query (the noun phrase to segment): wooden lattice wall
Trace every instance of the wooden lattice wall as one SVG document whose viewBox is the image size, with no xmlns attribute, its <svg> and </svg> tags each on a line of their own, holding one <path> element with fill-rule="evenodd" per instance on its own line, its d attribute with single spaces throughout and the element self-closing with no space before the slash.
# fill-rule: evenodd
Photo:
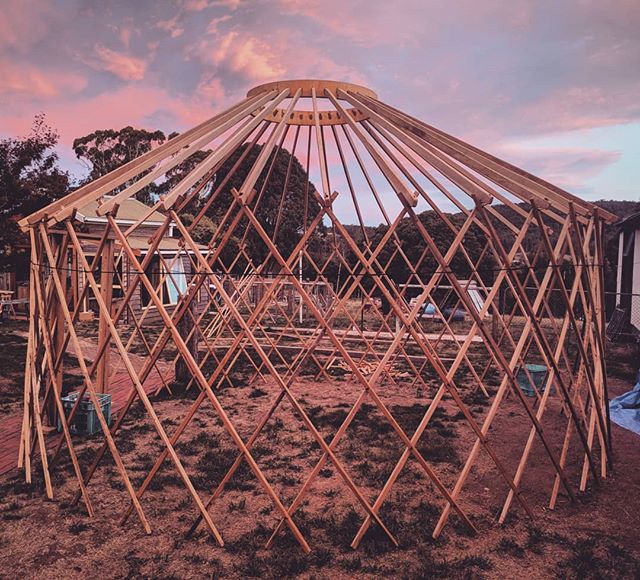
<svg viewBox="0 0 640 580">
<path fill-rule="evenodd" d="M 277 510 L 274 535 L 286 525 L 306 552 L 311 548 L 295 523 L 295 514 L 325 463 L 330 462 L 363 509 L 363 524 L 352 543 L 355 548 L 373 522 L 396 543 L 379 512 L 409 458 L 414 458 L 444 503 L 433 535 L 440 534 L 452 510 L 475 531 L 464 505 L 464 486 L 482 450 L 491 458 L 496 477 L 510 488 L 499 517 L 503 522 L 514 500 L 532 518 L 533 510 L 520 488 L 534 442 L 538 440 L 554 472 L 549 491 L 552 508 L 561 492 L 568 497 L 607 476 L 612 463 L 603 339 L 603 227 L 613 217 L 589 203 L 383 103 L 372 91 L 353 85 L 323 81 L 288 81 L 256 87 L 245 100 L 20 222 L 31 238 L 31 309 L 20 464 L 28 481 L 39 458 L 49 498 L 54 495 L 50 476 L 64 448 L 71 456 L 81 498 L 90 516 L 93 511 L 88 485 L 106 453 L 112 456 L 131 503 L 123 518 L 135 511 L 146 532 L 152 531 L 142 504 L 144 492 L 167 457 L 174 466 L 198 511 L 193 530 L 202 521 L 222 546 L 224 530 L 218 529 L 209 509 L 241 463 L 246 461 Z M 62 413 L 64 353 L 70 348 L 76 353 L 83 382 L 79 392 L 92 400 L 107 387 L 109 367 L 116 359 L 131 377 L 131 391 L 124 410 L 110 428 L 102 421 L 104 444 L 89 466 L 80 466 L 68 427 L 74 413 L 63 422 L 64 432 L 53 452 L 47 450 L 43 426 L 48 413 Z M 297 413 L 296 426 L 309 432 L 323 454 L 290 505 L 286 507 L 252 454 L 252 446 L 285 398 Z M 365 400 L 373 403 L 391 427 L 404 451 L 373 503 L 362 492 L 335 451 Z M 175 447 L 201 405 L 211 405 L 238 449 L 238 458 L 222 482 L 210 482 L 213 491 L 206 499 L 195 489 Z M 150 238 L 148 251 L 142 259 L 127 242 L 144 220 L 125 229 L 115 222 L 119 203 L 156 181 L 201 148 L 212 151 L 153 208 L 165 214 L 165 222 Z M 452 486 L 447 486 L 417 445 L 444 399 L 455 405 L 476 438 Z M 295 393 L 302 371 L 326 380 L 338 364 L 362 390 L 339 429 L 326 441 Z M 304 214 L 285 253 L 280 242 L 281 214 L 292 194 L 285 183 L 275 223 L 263 220 L 263 196 L 277 155 L 284 147 L 321 186 L 317 189 L 308 180 L 303 190 Z M 144 385 L 168 344 L 177 350 L 176 362 L 198 395 L 172 433 L 164 428 Z M 215 393 L 233 382 L 233 370 L 242 361 L 251 366 L 251 381 L 272 381 L 278 392 L 250 437 L 243 439 Z M 118 431 L 134 401 L 143 405 L 164 447 L 141 486 L 136 489 L 118 451 Z M 515 469 L 506 466 L 494 449 L 502 434 L 491 426 L 508 396 L 526 411 L 528 439 Z M 408 389 L 423 388 L 431 398 L 415 431 L 405 432 L 378 392 L 387 381 Z M 85 256 L 73 209 L 97 199 L 106 222 L 93 259 Z M 86 362 L 78 330 L 78 304 L 87 292 L 95 298 L 99 311 L 99 334 L 91 362 Z M 172 260 L 188 260 L 193 274 L 174 308 L 166 307 L 159 289 L 173 275 Z M 173 226 L 182 249 L 164 267 L 155 287 L 147 270 L 163 235 Z M 561 447 L 551 444 L 543 427 L 551 399 L 559 401 L 567 422 Z M 124 255 L 133 271 L 122 299 L 113 304 L 108 289 L 115 257 Z M 225 205 L 206 250 L 192 238 L 199 221 L 226 196 Z M 162 328 L 152 338 L 131 301 L 144 288 Z M 548 369 L 542 387 L 528 398 L 522 390 L 522 377 L 534 381 L 525 364 L 533 359 Z M 228 182 L 244 158 L 259 145 L 259 153 L 240 187 L 228 189 Z M 451 235 L 445 248 L 418 214 L 428 208 Z M 480 392 L 489 401 L 489 412 L 479 422 L 463 396 L 470 391 Z M 397 233 L 408 224 L 417 232 L 421 249 L 417 257 Z M 68 291 L 69 263 L 83 272 L 87 283 L 77 292 Z M 135 338 L 142 340 L 147 359 L 140 370 L 128 358 Z M 569 455 L 582 454 L 581 476 L 573 482 L 565 469 Z M 373 237 L 368 216 L 372 207 L 380 214 L 384 233 Z M 242 147 L 243 153 L 227 175 L 218 175 L 221 166 Z M 341 215 L 347 203 L 358 228 L 347 228 Z M 258 261 L 246 242 L 250 235 L 266 257 Z M 319 260 L 316 237 L 321 229 L 328 249 Z M 399 263 L 409 276 L 399 281 L 389 273 Z M 485 240 L 481 252 L 471 252 L 470 238 Z M 427 314 L 439 323 L 436 331 L 426 329 Z M 455 220 L 441 209 L 445 203 L 458 214 Z M 193 309 L 204 293 L 207 308 Z M 126 340 L 123 332 L 125 315 L 131 323 Z M 497 386 L 487 385 L 490 373 L 498 376 Z M 338 265 L 339 279 L 328 273 Z M 391 369 L 401 364 L 402 377 Z M 369 329 L 361 323 L 366 311 Z"/>
</svg>

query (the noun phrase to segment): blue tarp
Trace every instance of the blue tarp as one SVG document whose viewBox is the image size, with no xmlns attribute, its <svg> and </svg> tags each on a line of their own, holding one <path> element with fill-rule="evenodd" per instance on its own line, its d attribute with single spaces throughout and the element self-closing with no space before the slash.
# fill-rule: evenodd
<svg viewBox="0 0 640 580">
<path fill-rule="evenodd" d="M 640 435 L 640 371 L 639 371 L 635 387 L 630 391 L 611 400 L 609 404 L 611 420 L 620 426 L 633 432 Z"/>
</svg>

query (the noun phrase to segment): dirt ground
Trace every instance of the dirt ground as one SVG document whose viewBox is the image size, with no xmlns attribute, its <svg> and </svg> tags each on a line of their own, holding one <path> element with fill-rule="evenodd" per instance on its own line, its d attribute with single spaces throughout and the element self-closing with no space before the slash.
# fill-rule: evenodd
<svg viewBox="0 0 640 580">
<path fill-rule="evenodd" d="M 613 425 L 615 470 L 599 487 L 590 478 L 588 489 L 572 502 L 562 491 L 555 511 L 547 508 L 555 474 L 540 442 L 536 440 L 521 489 L 534 514 L 533 521 L 515 502 L 504 525 L 496 523 L 509 488 L 487 453 L 483 451 L 464 488 L 460 503 L 480 532 L 476 535 L 454 514 L 436 541 L 430 536 L 443 506 L 442 497 L 413 457 L 408 462 L 381 511 L 381 517 L 400 544 L 395 548 L 379 527 L 373 524 L 356 551 L 349 546 L 366 514 L 330 461 L 321 471 L 293 518 L 313 550 L 305 556 L 290 531 L 282 531 L 271 549 L 263 547 L 279 519 L 279 512 L 244 462 L 209 511 L 226 544 L 220 548 L 203 525 L 190 538 L 186 534 L 198 512 L 172 464 L 167 460 L 143 497 L 142 505 L 153 531 L 147 536 L 134 512 L 123 526 L 118 522 L 129 501 L 112 459 L 102 463 L 88 489 L 97 515 L 88 519 L 83 504 L 70 505 L 77 488 L 68 456 L 64 454 L 53 476 L 55 500 L 45 500 L 40 475 L 28 486 L 16 470 L 0 478 L 0 578 L 152 577 L 157 578 L 280 577 L 518 578 L 640 578 L 640 498 L 640 438 Z M 321 456 L 320 448 L 285 399 L 253 446 L 253 456 L 287 507 Z M 402 441 L 369 398 L 337 447 L 335 454 L 368 500 L 373 502 L 403 451 Z M 201 498 L 208 498 L 237 456 L 237 451 L 210 404 L 205 402 L 176 448 Z M 472 430 L 447 397 L 417 446 L 447 487 L 451 490 L 475 439 Z M 329 381 L 298 380 L 291 389 L 326 440 L 330 441 L 362 389 L 346 376 Z M 163 448 L 143 409 L 136 405 L 116 440 L 134 484 L 137 488 Z M 220 390 L 220 401 L 245 442 L 279 391 L 273 381 Z M 514 473 L 530 428 L 521 404 L 513 396 L 504 403 L 488 438 L 508 473 Z M 18 325 L 0 326 L 0 345 L 6 354 L 0 369 L 0 419 L 20 410 L 20 358 L 24 353 L 24 330 Z M 435 391 L 400 386 L 382 386 L 378 393 L 404 430 L 413 433 Z M 608 360 L 611 397 L 630 389 L 638 362 L 632 350 L 616 346 Z M 171 433 L 194 401 L 194 391 L 178 396 L 155 399 L 154 406 L 165 427 Z M 567 422 L 554 398 L 545 416 L 545 433 L 558 455 Z M 575 435 L 566 474 L 576 491 L 583 459 Z M 487 414 L 488 401 L 471 391 L 463 395 L 478 422 Z M 100 444 L 99 435 L 78 443 L 81 465 L 86 468 Z"/>
</svg>

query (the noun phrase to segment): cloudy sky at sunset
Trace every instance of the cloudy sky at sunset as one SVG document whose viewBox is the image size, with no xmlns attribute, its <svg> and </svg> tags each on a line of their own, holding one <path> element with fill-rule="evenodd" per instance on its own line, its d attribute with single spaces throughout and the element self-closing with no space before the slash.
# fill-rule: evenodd
<svg viewBox="0 0 640 580">
<path fill-rule="evenodd" d="M 375 89 L 381 99 L 589 199 L 640 199 L 640 5 L 637 0 L 449 0 L 404 0 L 390 1 L 358 0 L 0 0 L 0 136 L 28 133 L 34 113 L 43 112 L 61 135 L 60 154 L 65 166 L 80 176 L 84 170 L 69 148 L 74 138 L 100 128 L 119 128 L 128 125 L 182 131 L 244 96 L 249 87 L 278 78 L 329 78 L 360 83 Z"/>
</svg>

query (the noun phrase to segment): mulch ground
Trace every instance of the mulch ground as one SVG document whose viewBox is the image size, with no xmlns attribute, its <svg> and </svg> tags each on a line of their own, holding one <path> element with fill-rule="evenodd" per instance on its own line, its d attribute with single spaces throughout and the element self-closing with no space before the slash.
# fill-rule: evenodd
<svg viewBox="0 0 640 580">
<path fill-rule="evenodd" d="M 226 544 L 221 549 L 202 525 L 191 538 L 185 534 L 198 513 L 171 463 L 166 461 L 141 501 L 153 529 L 147 536 L 134 513 L 124 526 L 118 522 L 129 501 L 112 460 L 102 464 L 88 488 L 97 514 L 90 520 L 82 504 L 70 505 L 77 488 L 66 453 L 53 473 L 54 501 L 45 500 L 39 476 L 28 486 L 17 471 L 0 478 L 0 577 L 86 578 L 90 576 L 176 578 L 227 577 L 302 577 L 541 578 L 640 578 L 640 527 L 638 523 L 640 471 L 640 438 L 614 426 L 615 471 L 598 487 L 592 484 L 572 502 L 562 493 L 555 511 L 547 508 L 555 473 L 538 440 L 534 446 L 521 489 L 534 514 L 534 521 L 515 503 L 504 526 L 495 521 L 509 489 L 486 452 L 481 453 L 461 497 L 461 504 L 480 532 L 474 535 L 455 514 L 437 540 L 430 537 L 443 505 L 442 498 L 414 459 L 410 459 L 381 510 L 381 517 L 400 543 L 395 548 L 378 526 L 371 526 L 357 551 L 349 546 L 366 514 L 330 462 L 320 472 L 294 519 L 313 550 L 305 556 L 290 532 L 282 532 L 270 550 L 263 547 L 279 519 L 280 514 L 244 462 L 209 511 Z M 289 505 L 321 456 L 320 448 L 286 400 L 274 414 L 251 452 L 285 505 Z M 403 450 L 401 440 L 370 399 L 366 401 L 335 453 L 368 501 L 373 502 Z M 205 402 L 176 447 L 201 498 L 207 498 L 237 457 L 237 451 L 210 404 Z M 446 486 L 451 489 L 474 441 L 474 434 L 447 398 L 418 445 Z M 328 381 L 300 380 L 291 389 L 327 441 L 331 439 L 361 390 L 347 377 Z M 135 486 L 140 484 L 163 447 L 141 407 L 135 406 L 116 441 Z M 220 390 L 219 399 L 245 441 L 278 393 L 277 385 L 269 382 Z M 507 399 L 488 437 L 509 473 L 515 472 L 530 426 L 519 402 Z M 402 387 L 383 386 L 378 392 L 403 429 L 412 434 L 433 394 Z M 195 392 L 154 400 L 154 406 L 167 431 L 173 431 L 192 403 Z M 620 364 L 611 365 L 610 388 L 613 396 L 631 388 L 632 366 L 626 353 L 614 353 Z M 551 401 L 544 429 L 557 453 L 561 447 L 566 423 L 557 401 Z M 583 463 L 575 439 L 567 471 L 572 484 L 577 487 Z M 88 465 L 101 442 L 98 436 L 78 443 L 81 466 Z M 486 400 L 469 392 L 465 397 L 476 419 L 481 421 L 489 408 Z M 20 407 L 18 397 L 2 405 L 0 419 Z M 4 378 L 0 390 L 15 388 L 20 382 Z"/>
</svg>

